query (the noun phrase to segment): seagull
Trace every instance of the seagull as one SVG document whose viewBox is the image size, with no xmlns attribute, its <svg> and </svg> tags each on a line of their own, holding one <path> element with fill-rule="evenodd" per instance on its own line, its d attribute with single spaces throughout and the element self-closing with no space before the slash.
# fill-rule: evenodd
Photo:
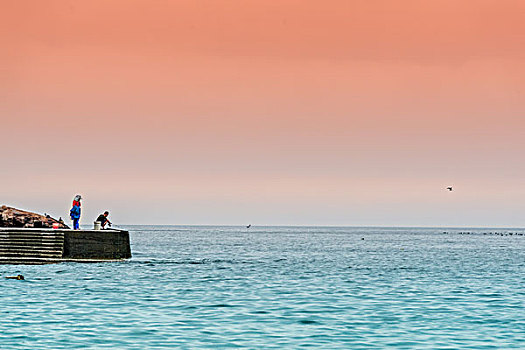
<svg viewBox="0 0 525 350">
<path fill-rule="evenodd" d="M 453 187 L 447 187 L 447 190 L 452 191 L 453 191 Z"/>
</svg>

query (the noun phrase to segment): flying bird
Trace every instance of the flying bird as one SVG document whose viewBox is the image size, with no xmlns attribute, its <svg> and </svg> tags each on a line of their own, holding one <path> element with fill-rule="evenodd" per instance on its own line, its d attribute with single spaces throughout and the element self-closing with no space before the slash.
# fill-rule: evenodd
<svg viewBox="0 0 525 350">
<path fill-rule="evenodd" d="M 452 191 L 453 191 L 453 187 L 447 187 L 447 190 Z"/>
</svg>

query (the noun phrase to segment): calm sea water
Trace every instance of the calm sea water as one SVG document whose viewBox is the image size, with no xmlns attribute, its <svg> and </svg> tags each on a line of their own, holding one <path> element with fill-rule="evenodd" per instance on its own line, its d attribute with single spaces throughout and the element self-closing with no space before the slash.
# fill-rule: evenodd
<svg viewBox="0 0 525 350">
<path fill-rule="evenodd" d="M 134 257 L 130 261 L 121 263 L 81 264 L 72 263 L 40 266 L 18 266 L 0 265 L 1 276 L 24 274 L 26 281 L 0 279 L 0 349 L 90 349 L 229 348 L 274 349 L 307 347 L 333 349 L 525 349 L 525 239 L 524 230 L 363 228 L 281 227 L 215 227 L 129 226 Z M 514 234 L 506 236 L 488 234 L 495 231 Z"/>
</svg>

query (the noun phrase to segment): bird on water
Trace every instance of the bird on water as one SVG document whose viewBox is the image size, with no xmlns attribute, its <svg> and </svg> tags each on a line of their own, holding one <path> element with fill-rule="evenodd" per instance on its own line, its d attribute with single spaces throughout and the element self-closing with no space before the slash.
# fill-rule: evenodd
<svg viewBox="0 0 525 350">
<path fill-rule="evenodd" d="M 8 279 L 23 280 L 25 279 L 24 276 L 19 274 L 20 275 L 14 276 L 7 276 L 4 278 Z"/>
</svg>

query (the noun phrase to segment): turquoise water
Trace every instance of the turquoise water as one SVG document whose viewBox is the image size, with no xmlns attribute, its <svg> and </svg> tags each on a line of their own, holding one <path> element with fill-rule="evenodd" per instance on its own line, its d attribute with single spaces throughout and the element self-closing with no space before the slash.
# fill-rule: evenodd
<svg viewBox="0 0 525 350">
<path fill-rule="evenodd" d="M 525 238 L 523 230 L 496 230 L 510 235 L 495 235 L 491 229 L 444 229 L 277 227 L 219 227 L 129 226 L 134 258 L 124 263 L 78 264 L 73 263 L 39 266 L 0 265 L 1 276 L 24 274 L 26 281 L 0 279 L 0 349 L 87 349 L 232 348 L 273 349 L 306 347 L 332 349 L 525 349 Z"/>
</svg>

